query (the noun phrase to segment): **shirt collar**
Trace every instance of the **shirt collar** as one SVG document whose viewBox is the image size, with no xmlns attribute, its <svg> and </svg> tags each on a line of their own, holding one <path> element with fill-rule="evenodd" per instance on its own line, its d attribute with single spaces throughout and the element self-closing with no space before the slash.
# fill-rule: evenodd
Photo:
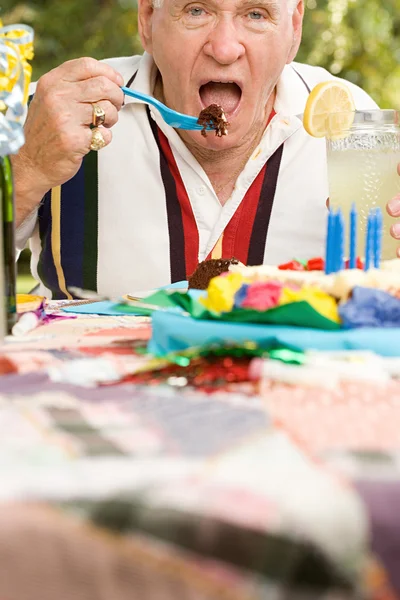
<svg viewBox="0 0 400 600">
<path fill-rule="evenodd" d="M 151 55 L 144 51 L 139 64 L 139 67 L 133 80 L 129 87 L 132 89 L 151 96 L 153 93 L 157 72 L 157 68 Z M 129 96 L 125 96 L 125 105 L 132 103 L 136 103 L 143 104 L 143 102 Z M 129 82 L 127 81 L 125 85 Z"/>
<path fill-rule="evenodd" d="M 302 115 L 307 99 L 309 95 L 309 91 L 306 84 L 296 69 L 296 62 L 285 66 L 277 85 L 277 90 L 274 108 L 276 112 L 283 116 L 290 117 Z"/>
</svg>

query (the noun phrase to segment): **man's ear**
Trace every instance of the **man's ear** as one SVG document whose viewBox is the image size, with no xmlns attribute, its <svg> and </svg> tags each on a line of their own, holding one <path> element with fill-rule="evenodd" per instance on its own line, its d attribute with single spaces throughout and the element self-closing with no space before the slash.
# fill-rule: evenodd
<svg viewBox="0 0 400 600">
<path fill-rule="evenodd" d="M 154 10 L 152 0 L 138 0 L 138 30 L 143 47 L 148 53 L 152 53 L 152 19 Z"/>
<path fill-rule="evenodd" d="M 304 0 L 299 0 L 294 10 L 292 15 L 293 39 L 291 48 L 289 54 L 288 59 L 288 63 L 293 61 L 298 51 L 301 42 L 302 34 L 302 28 L 304 13 Z"/>
</svg>

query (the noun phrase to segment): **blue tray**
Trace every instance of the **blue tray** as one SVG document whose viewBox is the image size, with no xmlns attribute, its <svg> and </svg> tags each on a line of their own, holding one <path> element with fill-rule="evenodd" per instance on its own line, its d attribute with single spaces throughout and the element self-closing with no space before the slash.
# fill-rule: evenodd
<svg viewBox="0 0 400 600">
<path fill-rule="evenodd" d="M 314 349 L 319 350 L 368 350 L 384 356 L 400 356 L 400 328 L 365 328 L 335 331 L 325 331 L 295 327 L 288 327 L 241 323 L 233 323 L 216 321 L 198 320 L 162 311 L 153 314 L 153 333 L 148 347 L 150 352 L 158 356 L 162 356 L 170 352 L 179 351 L 195 346 L 199 346 L 212 343 L 236 343 L 250 340 L 271 348 L 281 345 L 298 350 Z"/>
</svg>

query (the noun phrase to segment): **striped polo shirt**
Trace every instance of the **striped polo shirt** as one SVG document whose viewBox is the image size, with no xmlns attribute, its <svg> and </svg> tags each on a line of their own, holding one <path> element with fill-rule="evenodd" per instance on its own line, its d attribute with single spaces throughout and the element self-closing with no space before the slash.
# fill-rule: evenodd
<svg viewBox="0 0 400 600">
<path fill-rule="evenodd" d="M 210 257 L 235 257 L 248 265 L 281 263 L 295 257 L 304 258 L 323 255 L 327 198 L 328 194 L 325 141 L 307 136 L 300 119 L 310 90 L 316 83 L 334 78 L 324 69 L 293 63 L 286 66 L 278 83 L 273 114 L 260 142 L 240 174 L 230 199 L 222 207 L 206 174 L 175 131 L 163 121 L 157 110 L 127 97 L 113 131 L 113 142 L 98 153 L 90 152 L 85 158 L 77 175 L 63 185 L 49 191 L 37 211 L 30 215 L 17 231 L 18 246 L 22 248 L 30 237 L 32 274 L 40 281 L 40 294 L 59 299 L 70 297 L 69 286 L 76 286 L 112 296 L 144 290 L 187 279 L 200 261 Z M 124 78 L 125 84 L 141 92 L 152 94 L 157 71 L 151 55 L 107 60 Z M 370 96 L 350 83 L 358 109 L 376 108 Z"/>
</svg>

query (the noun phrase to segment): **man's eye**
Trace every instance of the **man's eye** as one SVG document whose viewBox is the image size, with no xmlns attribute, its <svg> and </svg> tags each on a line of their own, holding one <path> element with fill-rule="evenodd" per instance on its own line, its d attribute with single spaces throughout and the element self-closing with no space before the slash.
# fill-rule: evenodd
<svg viewBox="0 0 400 600">
<path fill-rule="evenodd" d="M 191 16 L 196 17 L 201 16 L 204 11 L 204 9 L 197 7 L 192 7 L 194 8 L 190 8 L 189 11 L 188 11 Z"/>
<path fill-rule="evenodd" d="M 255 20 L 260 20 L 264 17 L 263 16 L 259 11 L 251 11 L 249 14 L 250 19 Z"/>
</svg>

